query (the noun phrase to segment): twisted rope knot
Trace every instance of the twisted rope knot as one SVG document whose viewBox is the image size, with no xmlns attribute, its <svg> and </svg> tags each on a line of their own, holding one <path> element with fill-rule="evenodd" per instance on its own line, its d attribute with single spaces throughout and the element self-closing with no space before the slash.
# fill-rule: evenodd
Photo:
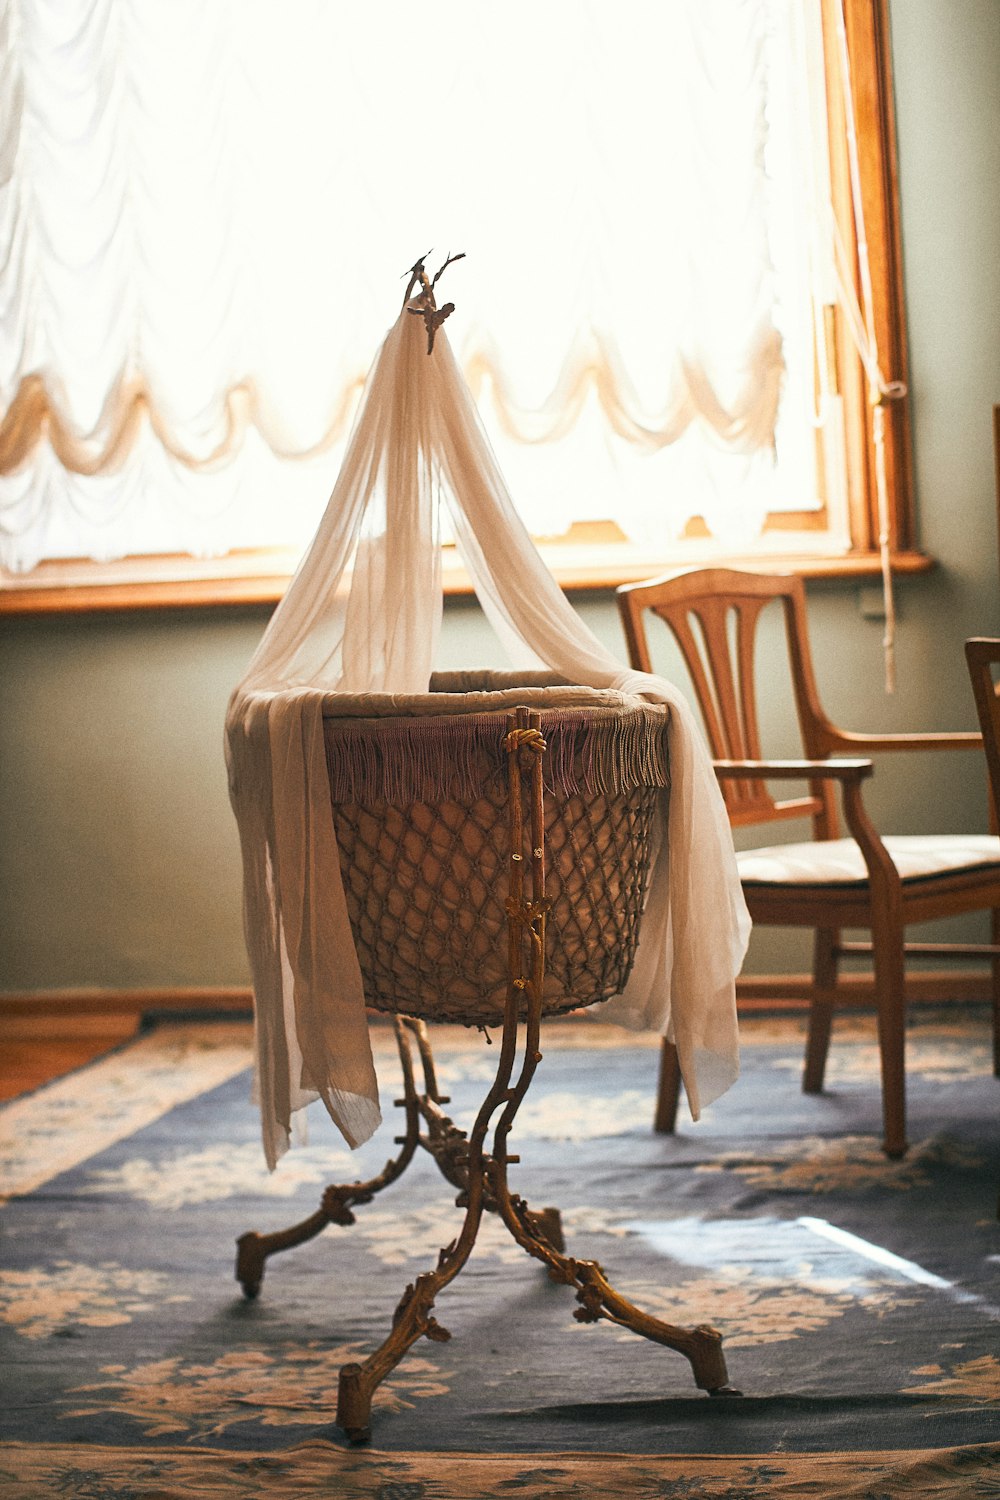
<svg viewBox="0 0 1000 1500">
<path fill-rule="evenodd" d="M 514 728 L 507 733 L 504 740 L 504 746 L 509 752 L 519 748 L 526 748 L 537 754 L 543 754 L 547 747 L 540 730 L 533 728 Z"/>
</svg>

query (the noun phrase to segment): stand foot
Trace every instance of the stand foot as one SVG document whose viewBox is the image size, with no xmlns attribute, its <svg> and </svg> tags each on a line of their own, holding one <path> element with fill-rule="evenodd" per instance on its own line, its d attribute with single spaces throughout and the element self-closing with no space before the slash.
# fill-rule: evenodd
<svg viewBox="0 0 1000 1500">
<path fill-rule="evenodd" d="M 351 1362 L 341 1368 L 338 1389 L 337 1422 L 352 1443 L 364 1443 L 369 1439 L 371 1403 L 375 1390 L 400 1362 L 413 1344 L 423 1336 L 434 1342 L 446 1342 L 452 1336 L 432 1315 L 436 1294 L 458 1274 L 467 1259 L 475 1238 L 481 1212 L 481 1203 L 475 1200 L 467 1212 L 466 1226 L 459 1238 L 440 1252 L 437 1270 L 424 1273 L 407 1287 L 394 1313 L 391 1331 L 380 1346 L 362 1363 Z"/>
<path fill-rule="evenodd" d="M 331 1221 L 326 1211 L 321 1209 L 307 1219 L 285 1230 L 265 1235 L 250 1231 L 239 1237 L 237 1243 L 236 1278 L 248 1300 L 256 1299 L 262 1282 L 267 1258 L 272 1253 L 304 1243 L 321 1232 Z"/>
<path fill-rule="evenodd" d="M 367 1444 L 371 1437 L 370 1421 L 371 1401 L 371 1392 L 366 1389 L 363 1380 L 363 1370 L 361 1364 L 352 1362 L 344 1365 L 340 1371 L 339 1377 L 336 1422 L 353 1445 Z"/>
<path fill-rule="evenodd" d="M 675 1350 L 688 1360 L 696 1386 L 710 1394 L 728 1389 L 728 1374 L 720 1332 L 708 1325 L 685 1328 L 668 1324 L 642 1311 L 616 1290 L 608 1281 L 601 1267 L 595 1262 L 568 1262 L 575 1269 L 574 1282 L 579 1287 L 577 1298 L 581 1305 L 573 1315 L 581 1322 L 596 1321 L 603 1317 L 652 1341 Z"/>
<path fill-rule="evenodd" d="M 263 1277 L 266 1255 L 261 1246 L 261 1237 L 258 1233 L 251 1231 L 240 1236 L 237 1241 L 236 1277 L 246 1298 L 251 1301 L 257 1297 Z"/>
</svg>

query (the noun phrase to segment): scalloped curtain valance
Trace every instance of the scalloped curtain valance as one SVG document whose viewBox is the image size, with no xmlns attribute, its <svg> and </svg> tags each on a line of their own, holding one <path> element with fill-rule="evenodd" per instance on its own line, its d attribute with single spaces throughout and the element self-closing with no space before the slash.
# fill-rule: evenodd
<svg viewBox="0 0 1000 1500">
<path fill-rule="evenodd" d="M 752 537 L 775 502 L 774 444 L 796 447 L 786 406 L 811 386 L 808 226 L 796 216 L 802 167 L 792 147 L 801 117 L 801 10 L 780 0 L 624 0 L 613 8 L 594 0 L 508 1 L 502 7 L 441 0 L 428 27 L 398 0 L 347 7 L 324 0 L 186 0 L 166 6 L 143 0 L 19 0 L 5 8 L 0 90 L 0 562 L 22 570 L 44 557 L 187 551 L 204 554 L 309 539 L 333 483 L 372 346 L 394 310 L 384 293 L 418 249 L 467 251 L 452 288 L 460 309 L 451 333 L 520 507 L 535 533 L 559 534 L 575 519 L 613 515 L 636 540 L 676 535 L 696 510 L 718 534 Z"/>
</svg>

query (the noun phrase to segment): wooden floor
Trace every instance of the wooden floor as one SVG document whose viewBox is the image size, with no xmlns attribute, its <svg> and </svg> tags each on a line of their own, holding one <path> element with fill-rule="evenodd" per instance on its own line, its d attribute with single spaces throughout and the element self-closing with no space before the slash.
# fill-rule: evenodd
<svg viewBox="0 0 1000 1500">
<path fill-rule="evenodd" d="M 26 1022 L 6 1016 L 0 1029 L 0 1100 L 8 1100 L 78 1068 L 126 1041 L 138 1031 L 140 1019 L 136 1014 L 111 1014 L 96 1016 L 77 1016 L 69 1023 L 63 1018 L 43 1018 Z"/>
</svg>

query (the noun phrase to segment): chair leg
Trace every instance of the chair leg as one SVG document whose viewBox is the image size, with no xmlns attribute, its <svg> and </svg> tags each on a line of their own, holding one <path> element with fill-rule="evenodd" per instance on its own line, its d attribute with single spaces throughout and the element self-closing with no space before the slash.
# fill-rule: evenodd
<svg viewBox="0 0 1000 1500">
<path fill-rule="evenodd" d="M 833 992 L 837 981 L 839 930 L 818 929 L 814 935 L 813 994 L 810 1006 L 803 1086 L 803 1092 L 814 1094 L 822 1093 L 832 1023 L 834 1003 Z"/>
<path fill-rule="evenodd" d="M 664 1134 L 673 1134 L 675 1130 L 681 1080 L 681 1076 L 676 1045 L 664 1039 L 662 1044 L 654 1121 L 654 1132 Z"/>
<path fill-rule="evenodd" d="M 872 934 L 878 1029 L 882 1082 L 882 1099 L 884 1132 L 883 1151 L 892 1159 L 901 1158 L 907 1150 L 905 1084 L 905 967 L 902 930 L 896 923 L 888 922 L 880 929 L 875 927 Z"/>
</svg>

